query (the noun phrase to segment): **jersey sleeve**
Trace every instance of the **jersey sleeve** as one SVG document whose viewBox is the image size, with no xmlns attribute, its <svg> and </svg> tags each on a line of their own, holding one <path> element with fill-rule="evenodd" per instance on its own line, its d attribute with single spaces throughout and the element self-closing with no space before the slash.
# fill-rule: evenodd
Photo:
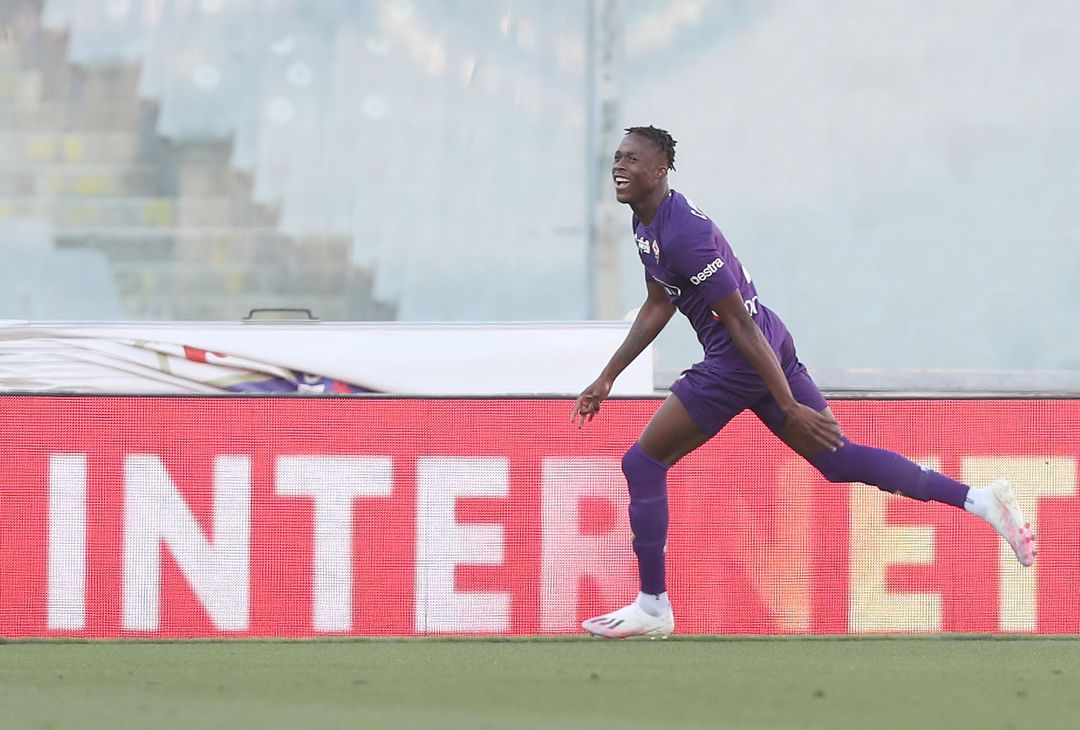
<svg viewBox="0 0 1080 730">
<path fill-rule="evenodd" d="M 738 283 L 723 258 L 720 250 L 712 236 L 702 234 L 684 235 L 673 240 L 667 247 L 667 265 L 676 273 L 690 282 L 697 290 L 704 301 L 711 305 L 729 295 L 738 289 Z"/>
</svg>

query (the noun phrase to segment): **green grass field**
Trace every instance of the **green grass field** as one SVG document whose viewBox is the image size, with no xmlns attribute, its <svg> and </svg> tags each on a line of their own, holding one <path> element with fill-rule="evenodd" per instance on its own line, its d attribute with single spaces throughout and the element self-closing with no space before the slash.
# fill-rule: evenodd
<svg viewBox="0 0 1080 730">
<path fill-rule="evenodd" d="M 662 729 L 667 728 L 905 728 L 1080 728 L 1080 641 L 1070 638 L 998 638 L 755 639 L 682 637 L 663 641 L 606 641 L 601 639 L 248 641 L 220 642 L 99 642 L 23 641 L 0 643 L 0 725 L 4 728 L 410 728 Z"/>
</svg>

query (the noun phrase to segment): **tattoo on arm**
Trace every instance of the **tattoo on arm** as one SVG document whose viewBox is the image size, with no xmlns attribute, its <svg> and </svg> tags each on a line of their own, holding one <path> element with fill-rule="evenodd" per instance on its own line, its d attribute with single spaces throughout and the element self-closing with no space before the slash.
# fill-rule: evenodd
<svg viewBox="0 0 1080 730">
<path fill-rule="evenodd" d="M 628 366 L 656 337 L 670 319 L 674 309 L 673 305 L 669 311 L 653 306 L 647 301 L 640 311 L 627 334 L 623 342 L 613 355 L 606 370 L 610 375 L 615 376 Z"/>
</svg>

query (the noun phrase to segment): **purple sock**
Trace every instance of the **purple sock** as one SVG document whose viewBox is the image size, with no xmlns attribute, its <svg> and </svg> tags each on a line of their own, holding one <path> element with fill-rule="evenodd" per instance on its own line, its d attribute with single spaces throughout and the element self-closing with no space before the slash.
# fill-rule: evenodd
<svg viewBox="0 0 1080 730">
<path fill-rule="evenodd" d="M 860 482 L 871 485 L 888 492 L 896 493 L 922 501 L 931 500 L 963 508 L 969 487 L 934 471 L 924 469 L 906 458 L 894 452 L 853 443 L 845 439 L 843 445 L 835 452 L 825 451 L 809 461 L 831 482 Z"/>
<path fill-rule="evenodd" d="M 647 455 L 636 442 L 625 454 L 622 460 L 622 468 L 628 484 L 630 499 L 629 514 L 631 527 L 634 535 L 633 546 L 638 562 L 641 592 L 649 594 L 658 595 L 666 591 L 665 578 L 665 549 L 668 524 L 668 507 L 666 485 L 666 476 L 669 466 Z"/>
</svg>

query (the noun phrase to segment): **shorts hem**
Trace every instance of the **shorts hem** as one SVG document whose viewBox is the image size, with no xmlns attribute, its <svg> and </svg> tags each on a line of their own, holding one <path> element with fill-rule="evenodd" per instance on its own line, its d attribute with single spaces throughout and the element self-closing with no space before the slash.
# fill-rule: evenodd
<svg viewBox="0 0 1080 730">
<path fill-rule="evenodd" d="M 680 388 L 675 388 L 679 384 L 679 380 L 672 384 L 669 390 L 679 401 L 687 412 L 691 419 L 704 435 L 711 437 L 718 433 L 722 426 L 712 428 L 710 424 L 703 423 L 700 415 L 696 413 L 694 408 L 687 403 L 688 399 L 679 394 Z"/>
</svg>

